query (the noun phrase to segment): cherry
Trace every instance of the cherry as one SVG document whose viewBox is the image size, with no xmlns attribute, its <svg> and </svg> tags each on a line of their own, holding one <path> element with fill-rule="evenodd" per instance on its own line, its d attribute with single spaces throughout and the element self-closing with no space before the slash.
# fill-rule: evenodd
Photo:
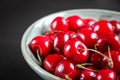
<svg viewBox="0 0 120 80">
<path fill-rule="evenodd" d="M 80 72 L 77 68 L 76 68 L 74 64 L 68 60 L 64 60 L 60 61 L 56 67 L 54 75 L 55 74 L 57 76 L 58 76 L 67 80 L 77 80 L 78 76 L 79 78 Z"/>
<path fill-rule="evenodd" d="M 57 33 L 58 32 L 54 32 L 52 31 L 45 34 L 45 36 L 47 36 L 51 38 L 53 41 L 55 37 Z M 53 45 L 53 42 L 52 43 Z"/>
<path fill-rule="evenodd" d="M 90 18 L 86 18 L 84 19 L 83 20 L 83 21 L 85 25 L 85 27 L 90 28 L 91 28 L 91 27 L 96 21 L 94 19 Z"/>
<path fill-rule="evenodd" d="M 38 49 L 38 53 L 40 57 L 46 57 L 49 53 L 51 50 L 51 45 L 52 47 L 51 40 L 49 37 L 41 35 L 34 37 L 31 41 L 29 45 L 30 48 L 33 53 L 36 54 Z"/>
<path fill-rule="evenodd" d="M 65 44 L 69 39 L 71 37 L 65 32 L 61 32 L 61 31 L 57 33 L 54 39 L 53 47 L 54 47 L 55 52 L 59 53 L 63 53 L 63 48 Z"/>
<path fill-rule="evenodd" d="M 79 80 L 95 80 L 96 74 L 97 73 L 91 70 L 93 70 L 96 68 L 90 66 L 86 68 L 89 68 L 87 69 L 91 69 L 90 70 L 84 69 L 81 71 L 80 78 Z"/>
<path fill-rule="evenodd" d="M 50 54 L 45 58 L 43 63 L 44 69 L 48 71 L 49 72 L 54 73 L 56 67 L 59 62 L 64 59 L 63 55 L 59 54 L 60 53 L 56 53 L 54 54 Z"/>
<path fill-rule="evenodd" d="M 118 35 L 114 34 L 110 34 L 106 36 L 108 42 L 112 50 L 115 50 L 120 51 L 120 37 Z"/>
<path fill-rule="evenodd" d="M 110 52 L 106 52 L 105 55 L 109 57 L 109 54 L 112 60 L 113 64 L 112 66 L 108 64 L 110 63 L 108 61 L 104 56 L 101 61 L 101 65 L 103 68 L 107 66 L 108 67 L 109 67 L 117 73 L 120 72 L 120 64 L 119 66 L 120 62 L 120 52 L 119 51 L 111 50 Z"/>
<path fill-rule="evenodd" d="M 93 52 L 90 57 L 90 63 L 94 64 L 95 65 L 100 66 L 101 61 L 102 57 L 102 56 L 95 52 Z"/>
<path fill-rule="evenodd" d="M 89 56 L 89 53 L 85 44 L 81 41 L 78 39 L 75 38 L 68 40 L 68 43 L 67 41 L 64 47 L 64 56 L 68 59 L 74 62 L 75 63 L 79 63 L 77 64 L 83 63 L 87 61 Z"/>
<path fill-rule="evenodd" d="M 99 37 L 99 38 L 96 43 L 95 46 L 96 47 L 98 51 L 102 52 L 106 52 L 108 48 L 108 41 L 106 37 L 106 35 L 102 35 L 100 36 Z"/>
<path fill-rule="evenodd" d="M 70 30 L 66 31 L 66 33 L 70 36 L 70 40 L 72 38 L 77 38 L 77 36 L 75 32 Z"/>
<path fill-rule="evenodd" d="M 63 17 L 57 16 L 59 17 L 57 17 L 51 22 L 50 27 L 54 32 L 54 30 L 67 31 L 69 28 L 68 23 L 66 21 Z"/>
<path fill-rule="evenodd" d="M 97 33 L 96 33 L 90 28 L 83 28 L 77 31 L 77 37 L 85 43 L 86 46 L 87 44 L 87 47 L 93 47 L 96 43 L 98 39 L 98 37 Z"/>
<path fill-rule="evenodd" d="M 120 23 L 116 20 L 111 20 L 109 21 L 112 25 L 113 27 L 114 25 L 114 30 L 116 33 L 120 33 Z"/>
<path fill-rule="evenodd" d="M 112 34 L 101 35 L 98 40 L 96 44 L 96 46 L 99 51 L 103 52 L 107 51 L 107 50 L 108 44 L 112 50 L 115 50 L 120 51 L 120 39 L 118 35 L 114 33 L 110 33 Z"/>
<path fill-rule="evenodd" d="M 101 20 L 97 22 L 92 26 L 94 31 L 99 35 L 103 34 L 107 34 L 114 33 L 114 30 L 111 24 L 106 20 Z"/>
<path fill-rule="evenodd" d="M 69 25 L 69 29 L 75 31 L 78 29 L 82 28 L 84 26 L 84 22 L 83 21 L 80 17 L 76 15 L 73 15 L 68 17 L 67 16 L 66 20 Z"/>
<path fill-rule="evenodd" d="M 102 69 L 104 70 L 100 70 L 96 75 L 95 80 L 116 80 L 117 78 L 116 77 L 116 73 L 113 71 L 109 69 Z"/>
</svg>

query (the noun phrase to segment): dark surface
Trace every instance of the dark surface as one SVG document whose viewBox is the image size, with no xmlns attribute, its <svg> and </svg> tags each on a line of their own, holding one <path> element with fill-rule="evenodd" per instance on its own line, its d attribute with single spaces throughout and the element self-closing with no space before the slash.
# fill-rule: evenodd
<svg viewBox="0 0 120 80">
<path fill-rule="evenodd" d="M 24 32 L 28 27 L 30 25 L 35 21 L 40 18 L 52 13 L 64 10 L 73 9 L 89 8 L 104 9 L 112 10 L 116 11 L 120 11 L 120 0 L 70 0 L 72 1 L 68 0 L 31 0 L 0 0 L 0 80 L 42 80 L 27 64 L 24 59 L 21 53 L 20 44 L 22 36 Z"/>
</svg>

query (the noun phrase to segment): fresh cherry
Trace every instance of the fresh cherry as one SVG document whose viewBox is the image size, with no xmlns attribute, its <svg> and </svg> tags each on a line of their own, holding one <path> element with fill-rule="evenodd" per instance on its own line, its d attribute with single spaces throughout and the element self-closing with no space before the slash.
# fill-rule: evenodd
<svg viewBox="0 0 120 80">
<path fill-rule="evenodd" d="M 70 36 L 70 40 L 72 38 L 77 38 L 77 34 L 73 31 L 69 30 L 65 32 Z"/>
<path fill-rule="evenodd" d="M 116 20 L 110 20 L 109 22 L 111 23 L 114 28 L 114 30 L 116 33 L 120 33 L 120 23 Z"/>
<path fill-rule="evenodd" d="M 84 20 L 83 18 L 84 25 L 85 27 L 90 28 L 91 28 L 91 27 L 96 21 L 92 18 L 85 18 Z"/>
<path fill-rule="evenodd" d="M 91 63 L 97 66 L 100 66 L 101 61 L 102 57 L 101 55 L 95 52 L 93 52 L 90 56 L 90 63 Z"/>
<path fill-rule="evenodd" d="M 106 52 L 109 45 L 111 49 L 114 50 L 120 51 L 120 38 L 117 34 L 113 33 L 112 33 L 110 34 L 101 35 L 98 40 L 96 44 L 97 49 L 102 52 Z"/>
<path fill-rule="evenodd" d="M 95 32 L 90 28 L 83 28 L 77 31 L 77 37 L 84 42 L 86 46 L 90 48 L 94 46 L 96 43 L 98 39 L 98 36 L 96 32 Z"/>
<path fill-rule="evenodd" d="M 36 54 L 37 52 L 37 50 L 40 57 L 45 57 L 50 53 L 52 44 L 51 45 L 51 40 L 48 36 L 40 35 L 35 37 L 31 40 L 31 41 L 29 45 L 30 48 L 32 52 Z"/>
<path fill-rule="evenodd" d="M 68 60 L 64 60 L 60 61 L 56 67 L 54 75 L 55 74 L 57 76 L 58 76 L 67 80 L 77 80 L 79 78 L 80 72 L 75 66 L 73 63 Z"/>
<path fill-rule="evenodd" d="M 83 63 L 87 61 L 89 56 L 89 51 L 87 49 L 86 45 L 81 41 L 78 39 L 75 38 L 68 40 L 68 43 L 67 41 L 64 47 L 64 56 L 68 59 L 75 63 L 79 63 L 77 64 Z"/>
<path fill-rule="evenodd" d="M 97 22 L 93 25 L 92 24 L 93 29 L 98 35 L 107 34 L 114 33 L 114 30 L 112 25 L 106 20 L 101 20 Z"/>
<path fill-rule="evenodd" d="M 67 18 L 66 20 L 69 26 L 69 29 L 75 31 L 78 29 L 82 28 L 83 26 L 84 28 L 84 23 L 82 19 L 78 16 L 77 15 L 73 15 L 68 17 Z"/>
<path fill-rule="evenodd" d="M 51 22 L 50 27 L 54 32 L 54 30 L 59 31 L 59 30 L 62 31 L 67 31 L 69 28 L 68 24 L 64 18 L 59 16 L 57 17 Z"/>
<path fill-rule="evenodd" d="M 91 70 L 84 69 L 81 71 L 80 78 L 79 80 L 95 80 L 96 74 L 96 72 L 95 71 L 91 71 L 95 69 L 94 67 L 88 66 L 90 67 L 86 67 Z"/>
<path fill-rule="evenodd" d="M 57 33 L 54 39 L 53 47 L 54 47 L 55 52 L 59 53 L 63 53 L 63 48 L 66 42 L 69 40 L 70 36 L 65 32 L 60 31 L 60 32 Z"/>
<path fill-rule="evenodd" d="M 116 77 L 116 73 L 113 71 L 109 69 L 102 69 L 104 70 L 100 70 L 96 75 L 95 80 L 116 80 L 117 78 Z"/>
<path fill-rule="evenodd" d="M 120 37 L 116 34 L 108 34 L 110 35 L 106 35 L 107 40 L 112 50 L 115 50 L 120 51 Z"/>
<path fill-rule="evenodd" d="M 59 62 L 64 59 L 63 55 L 62 55 L 58 53 L 54 53 L 56 54 L 51 54 L 49 55 L 45 58 L 43 63 L 44 69 L 48 71 L 49 72 L 54 73 L 56 67 Z"/>
<path fill-rule="evenodd" d="M 112 62 L 112 65 L 108 65 L 111 64 L 111 62 L 107 61 L 109 60 L 104 57 L 102 58 L 101 63 L 101 67 L 103 68 L 108 67 L 115 71 L 117 73 L 119 73 L 120 71 L 120 64 L 119 66 L 120 62 L 120 52 L 119 51 L 111 50 L 108 52 L 104 53 L 105 55 L 111 58 Z"/>
</svg>

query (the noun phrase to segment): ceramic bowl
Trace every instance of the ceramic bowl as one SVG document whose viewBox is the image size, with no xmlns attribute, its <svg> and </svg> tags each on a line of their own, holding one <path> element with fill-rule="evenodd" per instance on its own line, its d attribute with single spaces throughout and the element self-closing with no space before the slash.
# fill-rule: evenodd
<svg viewBox="0 0 120 80">
<path fill-rule="evenodd" d="M 66 18 L 67 17 L 71 15 L 78 15 L 82 18 L 92 18 L 96 20 L 98 20 L 105 19 L 110 20 L 114 19 L 120 21 L 120 13 L 115 11 L 106 10 L 96 9 L 77 9 L 73 10 L 69 10 L 58 12 L 51 14 L 39 19 L 40 20 L 35 21 L 32 25 L 31 24 L 25 32 L 22 38 L 21 44 L 21 48 L 23 56 L 26 61 L 31 68 L 41 77 L 46 80 L 62 80 L 62 79 L 58 77 L 53 75 L 50 73 L 46 71 L 40 66 L 41 64 L 39 62 L 34 56 L 30 50 L 28 46 L 32 38 L 38 35 L 46 33 L 50 28 L 49 27 L 50 24 L 53 19 L 58 16 L 62 16 Z"/>
</svg>

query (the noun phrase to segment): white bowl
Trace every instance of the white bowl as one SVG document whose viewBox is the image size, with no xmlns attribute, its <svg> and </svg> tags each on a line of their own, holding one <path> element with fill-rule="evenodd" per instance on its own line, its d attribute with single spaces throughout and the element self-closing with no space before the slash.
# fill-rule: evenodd
<svg viewBox="0 0 120 80">
<path fill-rule="evenodd" d="M 60 80 L 62 79 L 58 77 L 53 75 L 50 73 L 44 70 L 40 65 L 41 65 L 38 61 L 33 55 L 28 46 L 32 38 L 38 35 L 43 34 L 49 30 L 50 29 L 49 26 L 52 20 L 57 16 L 62 16 L 66 18 L 67 17 L 71 15 L 78 15 L 83 18 L 92 18 L 96 20 L 105 19 L 110 20 L 114 19 L 120 21 L 120 13 L 115 11 L 104 10 L 96 9 L 76 9 L 74 10 L 69 10 L 63 11 L 48 15 L 42 18 L 41 18 L 35 22 L 30 26 L 28 28 L 25 32 L 22 38 L 21 45 L 21 47 L 22 53 L 26 61 L 31 68 L 41 77 L 46 80 Z"/>
</svg>

